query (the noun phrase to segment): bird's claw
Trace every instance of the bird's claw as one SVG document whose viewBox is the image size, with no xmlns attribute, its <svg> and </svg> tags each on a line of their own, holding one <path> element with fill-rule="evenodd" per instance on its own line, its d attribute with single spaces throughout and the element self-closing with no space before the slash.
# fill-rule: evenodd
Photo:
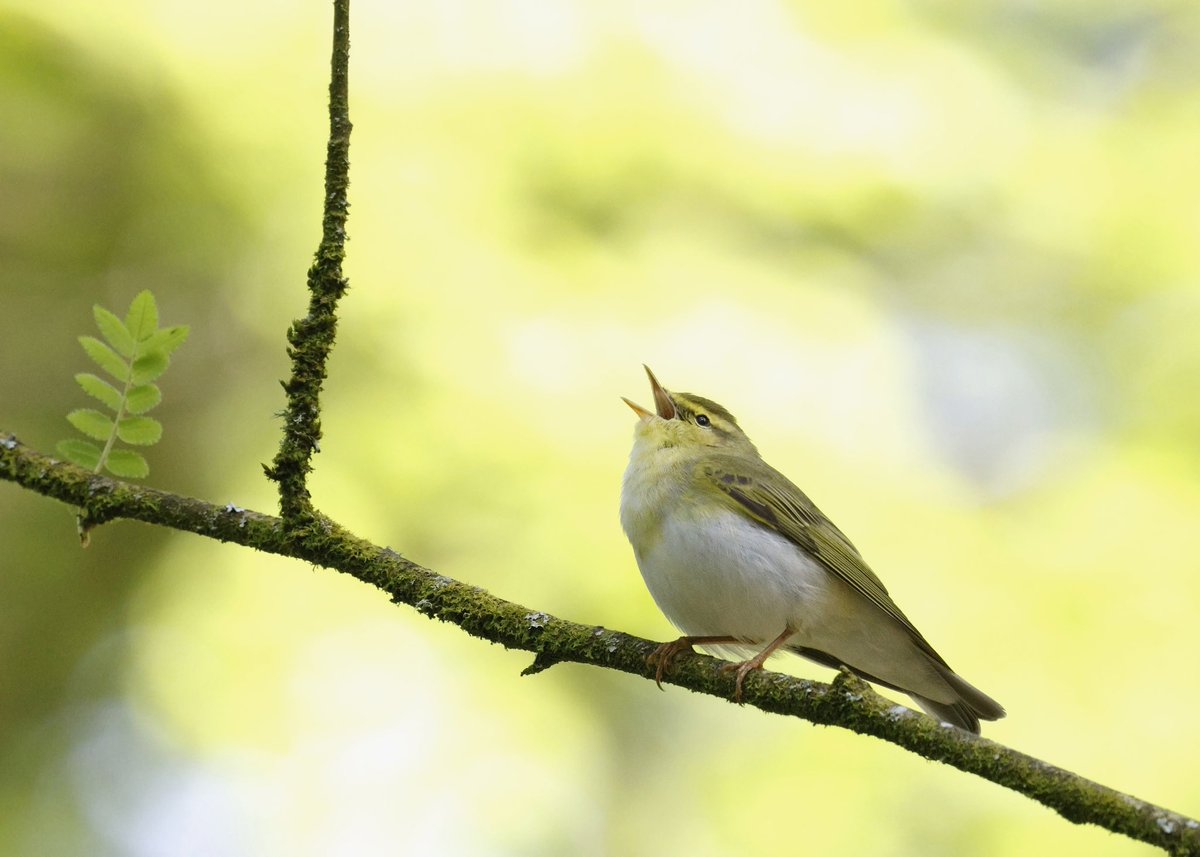
<svg viewBox="0 0 1200 857">
<path fill-rule="evenodd" d="M 685 637 L 661 645 L 652 652 L 647 658 L 647 665 L 655 665 L 655 679 L 657 687 L 662 690 L 662 682 L 665 672 L 671 665 L 677 656 L 684 652 L 695 652 L 689 639 Z"/>
<path fill-rule="evenodd" d="M 735 690 L 732 698 L 734 702 L 740 704 L 742 700 L 744 680 L 748 674 L 763 667 L 763 661 L 756 657 L 749 660 L 737 663 L 728 663 L 721 666 L 720 671 L 727 674 L 731 672 L 735 672 Z"/>
</svg>

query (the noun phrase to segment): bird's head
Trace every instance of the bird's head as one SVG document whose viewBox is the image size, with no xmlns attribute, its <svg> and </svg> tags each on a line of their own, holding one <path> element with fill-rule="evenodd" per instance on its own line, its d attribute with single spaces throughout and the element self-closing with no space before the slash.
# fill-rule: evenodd
<svg viewBox="0 0 1200 857">
<path fill-rule="evenodd" d="M 660 384 L 649 367 L 644 367 L 649 378 L 656 410 L 650 411 L 627 398 L 621 397 L 639 417 L 635 435 L 637 443 L 643 443 L 655 448 L 675 447 L 677 452 L 713 450 L 757 452 L 730 412 L 722 406 L 706 398 L 694 394 L 669 391 Z"/>
</svg>

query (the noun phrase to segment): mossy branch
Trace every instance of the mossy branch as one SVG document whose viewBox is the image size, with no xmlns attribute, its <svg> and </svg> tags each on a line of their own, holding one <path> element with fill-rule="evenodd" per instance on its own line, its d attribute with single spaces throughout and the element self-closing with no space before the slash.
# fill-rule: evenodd
<svg viewBox="0 0 1200 857">
<path fill-rule="evenodd" d="M 386 592 L 392 600 L 459 627 L 473 636 L 536 655 L 528 672 L 538 672 L 560 661 L 587 664 L 653 679 L 645 660 L 656 643 L 621 632 L 572 622 L 498 598 L 481 589 L 433 572 L 392 551 L 359 538 L 316 513 L 302 526 L 289 526 L 281 519 L 229 505 L 219 506 L 179 495 L 103 477 L 28 449 L 11 436 L 0 435 L 0 477 L 73 506 L 86 508 L 94 525 L 120 518 L 168 527 L 336 569 Z M 1040 802 L 1072 822 L 1094 824 L 1156 846 L 1174 855 L 1200 855 L 1200 822 L 1121 793 L 987 739 L 936 722 L 876 695 L 867 685 L 847 674 L 828 684 L 768 672 L 752 673 L 745 682 L 743 702 L 766 712 L 797 717 L 879 738 L 922 756 L 977 775 Z M 733 677 L 719 669 L 723 661 L 700 654 L 680 656 L 665 681 L 697 693 L 728 699 L 733 691 Z"/>
<path fill-rule="evenodd" d="M 306 317 L 294 321 L 288 332 L 289 356 L 292 361 L 292 375 L 283 385 L 287 397 L 282 440 L 272 466 L 265 468 L 267 475 L 279 484 L 281 516 L 287 524 L 301 526 L 315 514 L 307 487 L 312 455 L 318 451 L 321 434 L 319 397 L 326 374 L 326 361 L 336 338 L 336 305 L 349 286 L 342 272 L 348 211 L 350 121 L 348 88 L 349 50 L 349 0 L 335 0 L 329 102 L 330 131 L 327 148 L 321 240 L 308 273 L 309 307 Z"/>
</svg>

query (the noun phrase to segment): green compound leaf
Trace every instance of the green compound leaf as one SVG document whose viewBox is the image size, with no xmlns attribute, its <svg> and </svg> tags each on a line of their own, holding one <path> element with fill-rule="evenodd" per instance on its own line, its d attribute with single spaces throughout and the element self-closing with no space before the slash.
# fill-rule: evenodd
<svg viewBox="0 0 1200 857">
<path fill-rule="evenodd" d="M 102 402 L 115 412 L 120 409 L 121 393 L 98 376 L 88 373 L 79 373 L 75 375 L 75 379 L 85 392 Z"/>
<path fill-rule="evenodd" d="M 88 355 L 111 379 L 87 372 L 75 374 L 75 380 L 85 392 L 115 413 L 110 415 L 94 408 L 76 409 L 67 414 L 68 421 L 79 431 L 102 444 L 77 438 L 65 440 L 58 444 L 59 453 L 68 460 L 96 471 L 103 468 L 115 476 L 126 478 L 143 478 L 149 474 L 149 466 L 142 454 L 130 449 L 113 449 L 113 442 L 118 439 L 133 446 L 149 446 L 161 440 L 163 429 L 161 422 L 144 414 L 160 404 L 163 393 L 153 381 L 163 374 L 169 366 L 171 354 L 188 339 L 190 328 L 185 324 L 158 329 L 158 305 L 150 290 L 143 290 L 132 301 L 124 321 L 100 305 L 93 306 L 93 315 L 103 339 L 92 336 L 79 337 L 80 344 Z"/>
<path fill-rule="evenodd" d="M 113 427 L 113 421 L 106 414 L 94 409 L 76 409 L 67 414 L 67 419 L 73 426 L 86 435 L 95 439 L 105 441 L 110 437 Z"/>
<path fill-rule="evenodd" d="M 140 352 L 145 353 L 152 351 L 160 351 L 168 355 L 181 345 L 188 337 L 190 330 L 188 325 L 177 325 L 158 330 L 140 344 Z"/>
<path fill-rule="evenodd" d="M 156 379 L 168 368 L 169 360 L 166 354 L 161 351 L 152 351 L 144 354 L 134 361 L 132 369 L 132 382 L 136 385 L 143 385 Z"/>
<path fill-rule="evenodd" d="M 140 342 L 151 336 L 158 328 L 158 313 L 155 300 L 150 290 L 143 290 L 132 301 L 124 324 L 135 341 Z"/>
<path fill-rule="evenodd" d="M 117 436 L 123 441 L 133 445 L 146 446 L 155 444 L 160 440 L 162 433 L 162 425 L 155 419 L 142 416 L 134 416 L 121 419 L 117 427 Z"/>
<path fill-rule="evenodd" d="M 85 351 L 92 360 L 109 374 L 121 382 L 126 382 L 129 377 L 129 366 L 118 354 L 102 342 L 94 337 L 83 336 L 78 338 Z"/>
<path fill-rule="evenodd" d="M 59 454 L 75 464 L 90 470 L 94 470 L 99 462 L 102 450 L 90 441 L 79 439 L 67 439 L 59 442 L 56 447 Z"/>
<path fill-rule="evenodd" d="M 150 410 L 159 404 L 162 398 L 161 390 L 155 384 L 145 384 L 129 388 L 126 400 L 126 411 L 132 414 L 141 414 Z"/>
<path fill-rule="evenodd" d="M 131 450 L 115 449 L 111 451 L 105 467 L 113 475 L 124 478 L 145 478 L 149 473 L 149 467 L 144 457 L 139 453 Z"/>
<path fill-rule="evenodd" d="M 132 358 L 135 352 L 136 344 L 134 338 L 121 320 L 111 312 L 97 304 L 93 308 L 94 318 L 105 340 L 121 355 L 127 358 Z"/>
</svg>

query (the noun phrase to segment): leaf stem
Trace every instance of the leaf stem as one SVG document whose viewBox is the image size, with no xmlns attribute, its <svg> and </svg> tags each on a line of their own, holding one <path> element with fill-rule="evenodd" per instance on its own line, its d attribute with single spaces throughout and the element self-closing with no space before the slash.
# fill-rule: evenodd
<svg viewBox="0 0 1200 857">
<path fill-rule="evenodd" d="M 137 357 L 138 350 L 140 343 L 135 342 L 133 354 L 127 359 L 128 370 L 121 396 L 111 431 L 93 471 L 97 476 L 101 474 L 116 441 L 120 421 L 124 415 L 133 377 L 133 365 Z M 76 518 L 76 527 L 81 546 L 86 549 L 90 542 L 90 530 L 95 526 L 95 522 L 89 520 L 90 516 L 89 511 L 85 506 L 80 506 L 77 511 Z"/>
<path fill-rule="evenodd" d="M 102 451 L 93 473 L 100 474 L 115 443 L 120 422 L 124 415 L 130 390 L 132 386 L 133 372 L 133 364 L 136 360 L 139 343 L 135 343 L 134 352 L 128 361 L 128 372 L 115 418 L 113 422 L 113 427 Z"/>
</svg>

